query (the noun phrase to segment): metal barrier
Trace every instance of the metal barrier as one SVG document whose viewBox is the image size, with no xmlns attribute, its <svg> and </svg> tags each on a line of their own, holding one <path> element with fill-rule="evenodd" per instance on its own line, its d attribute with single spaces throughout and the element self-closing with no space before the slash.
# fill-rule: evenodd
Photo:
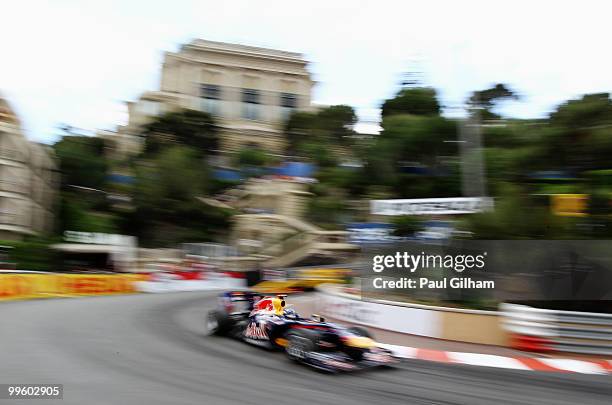
<svg viewBox="0 0 612 405">
<path fill-rule="evenodd" d="M 522 350 L 570 352 L 575 353 L 605 355 L 612 355 L 612 314 L 606 314 L 582 312 L 549 310 L 514 304 L 505 304 L 500 305 L 502 315 L 502 325 L 511 335 L 511 345 Z"/>
</svg>

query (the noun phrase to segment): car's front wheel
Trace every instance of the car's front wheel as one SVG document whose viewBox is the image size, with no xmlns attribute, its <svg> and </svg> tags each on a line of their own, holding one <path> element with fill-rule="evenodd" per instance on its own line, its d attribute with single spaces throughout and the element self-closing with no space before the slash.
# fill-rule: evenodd
<svg viewBox="0 0 612 405">
<path fill-rule="evenodd" d="M 371 333 L 365 328 L 360 326 L 354 326 L 347 329 L 349 330 L 349 331 L 356 335 L 373 339 L 373 337 Z"/>
</svg>

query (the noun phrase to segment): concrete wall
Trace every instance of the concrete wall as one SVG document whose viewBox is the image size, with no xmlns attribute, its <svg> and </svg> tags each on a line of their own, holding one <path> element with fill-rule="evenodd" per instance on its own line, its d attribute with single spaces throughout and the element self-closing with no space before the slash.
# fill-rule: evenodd
<svg viewBox="0 0 612 405">
<path fill-rule="evenodd" d="M 316 309 L 321 314 L 341 321 L 368 326 L 381 330 L 398 333 L 459 342 L 504 346 L 508 345 L 508 336 L 501 326 L 501 318 L 498 312 L 473 310 L 376 300 L 363 301 L 357 296 L 342 293 L 337 286 L 322 286 L 318 292 L 317 301 L 318 305 Z"/>
</svg>

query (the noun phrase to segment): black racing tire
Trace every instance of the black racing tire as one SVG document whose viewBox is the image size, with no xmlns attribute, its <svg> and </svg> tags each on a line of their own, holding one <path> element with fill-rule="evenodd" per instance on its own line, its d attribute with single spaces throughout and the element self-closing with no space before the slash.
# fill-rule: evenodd
<svg viewBox="0 0 612 405">
<path fill-rule="evenodd" d="M 358 326 L 354 326 L 347 329 L 352 333 L 356 335 L 373 339 L 373 336 L 366 328 Z"/>
<path fill-rule="evenodd" d="M 304 362 L 310 352 L 316 351 L 316 342 L 317 336 L 315 332 L 304 330 L 291 330 L 286 333 L 285 338 L 288 341 L 285 347 L 285 351 L 290 360 L 298 362 Z"/>
<path fill-rule="evenodd" d="M 208 334 L 213 335 L 223 336 L 228 334 L 232 327 L 232 322 L 227 313 L 224 311 L 218 309 L 209 312 L 207 319 L 207 330 Z"/>
</svg>

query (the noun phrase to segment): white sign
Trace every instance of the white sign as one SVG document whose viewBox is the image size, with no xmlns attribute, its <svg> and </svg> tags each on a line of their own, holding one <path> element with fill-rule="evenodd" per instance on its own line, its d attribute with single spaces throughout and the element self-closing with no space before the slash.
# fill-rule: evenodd
<svg viewBox="0 0 612 405">
<path fill-rule="evenodd" d="M 89 232 L 65 231 L 64 238 L 66 242 L 107 245 L 122 246 L 127 246 L 132 245 L 135 238 L 131 236 L 115 234 L 97 233 Z"/>
<path fill-rule="evenodd" d="M 238 242 L 239 245 L 242 246 L 252 247 L 259 248 L 263 246 L 263 242 L 258 240 L 248 239 L 239 239 Z"/>
<path fill-rule="evenodd" d="M 403 215 L 443 215 L 466 214 L 488 211 L 493 209 L 493 199 L 489 197 L 458 197 L 455 198 L 406 199 L 378 200 L 371 200 L 371 214 L 392 216 Z"/>
</svg>

